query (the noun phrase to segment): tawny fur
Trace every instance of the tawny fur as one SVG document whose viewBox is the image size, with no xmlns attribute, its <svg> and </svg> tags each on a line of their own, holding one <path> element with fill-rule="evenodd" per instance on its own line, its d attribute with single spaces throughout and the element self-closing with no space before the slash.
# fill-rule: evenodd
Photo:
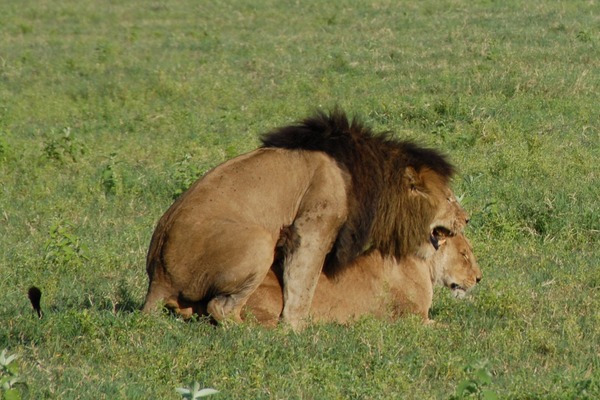
<svg viewBox="0 0 600 400">
<path fill-rule="evenodd" d="M 143 311 L 152 311 L 160 303 L 186 314 L 203 308 L 217 320 L 227 319 L 240 320 L 240 310 L 273 265 L 276 246 L 284 242 L 282 266 L 284 307 L 281 318 L 295 328 L 301 328 L 308 313 L 316 284 L 324 265 L 330 265 L 334 273 L 340 271 L 355 258 L 369 249 L 378 250 L 385 256 L 418 254 L 425 258 L 434 248 L 427 244 L 433 229 L 440 226 L 452 233 L 460 232 L 466 223 L 466 214 L 455 200 L 448 185 L 453 169 L 444 157 L 432 150 L 374 135 L 354 121 L 350 126 L 344 114 L 334 113 L 329 117 L 320 115 L 309 121 L 319 122 L 307 131 L 319 138 L 322 122 L 336 134 L 324 140 L 328 147 L 312 149 L 301 144 L 295 148 L 265 142 L 265 147 L 230 160 L 210 171 L 179 198 L 160 219 L 153 235 L 147 259 L 149 286 Z M 283 231 L 293 232 L 295 240 L 291 241 L 281 237 Z M 369 184 L 368 173 L 376 171 L 377 178 Z M 296 128 L 290 126 L 287 135 L 294 135 Z M 283 138 L 286 134 L 280 132 L 271 137 Z M 334 255 L 327 264 L 324 260 L 328 254 Z M 337 140 L 344 137 L 352 140 Z"/>
<path fill-rule="evenodd" d="M 356 259 L 350 266 L 332 278 L 322 273 L 319 279 L 310 311 L 310 317 L 313 322 L 329 322 L 348 323 L 366 315 L 387 319 L 394 319 L 405 314 L 415 314 L 421 316 L 425 322 L 429 321 L 429 311 L 432 303 L 434 286 L 445 286 L 458 292 L 470 290 L 483 276 L 472 251 L 471 245 L 463 234 L 449 238 L 431 258 L 427 260 L 410 255 L 399 262 L 392 256 L 383 256 L 379 251 L 373 251 Z M 280 270 L 274 266 L 256 291 L 251 296 L 244 310 L 245 318 L 267 326 L 277 325 L 283 306 Z"/>
</svg>

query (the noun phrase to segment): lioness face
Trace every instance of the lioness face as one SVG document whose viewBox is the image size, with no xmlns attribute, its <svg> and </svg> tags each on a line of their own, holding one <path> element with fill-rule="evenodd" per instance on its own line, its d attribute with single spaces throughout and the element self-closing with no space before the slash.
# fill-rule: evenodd
<svg viewBox="0 0 600 400">
<path fill-rule="evenodd" d="M 440 248 L 432 260 L 434 271 L 433 275 L 437 278 L 435 283 L 442 285 L 451 289 L 455 297 L 460 298 L 464 297 L 468 290 L 475 286 L 482 278 L 482 274 L 472 250 L 472 246 L 462 233 L 455 236 L 448 237 L 445 244 Z"/>
</svg>

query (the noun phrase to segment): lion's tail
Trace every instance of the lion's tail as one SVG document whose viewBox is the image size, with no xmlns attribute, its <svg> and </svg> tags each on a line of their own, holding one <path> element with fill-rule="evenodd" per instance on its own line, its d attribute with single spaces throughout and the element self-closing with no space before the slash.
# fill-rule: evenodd
<svg viewBox="0 0 600 400">
<path fill-rule="evenodd" d="M 29 288 L 28 292 L 28 296 L 34 310 L 37 314 L 40 319 L 44 316 L 43 315 L 41 308 L 41 299 L 42 293 L 40 289 L 34 286 L 33 286 Z"/>
</svg>

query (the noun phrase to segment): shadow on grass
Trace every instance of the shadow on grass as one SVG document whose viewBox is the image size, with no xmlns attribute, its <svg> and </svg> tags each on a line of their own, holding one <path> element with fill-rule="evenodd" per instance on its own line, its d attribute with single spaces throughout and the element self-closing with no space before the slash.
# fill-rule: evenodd
<svg viewBox="0 0 600 400">
<path fill-rule="evenodd" d="M 115 304 L 115 312 L 125 312 L 127 313 L 137 311 L 141 309 L 143 303 L 137 299 L 133 296 L 131 291 L 126 285 L 125 281 L 120 281 L 118 288 L 118 297 L 119 301 Z"/>
<path fill-rule="evenodd" d="M 107 292 L 106 287 L 95 287 L 88 290 L 70 292 L 53 299 L 50 304 L 44 297 L 44 288 L 31 287 L 28 293 L 31 305 L 30 314 L 38 319 L 45 320 L 52 315 L 68 314 L 74 312 L 90 311 L 95 312 L 108 312 L 114 315 L 130 314 L 141 311 L 143 304 L 143 297 L 137 296 L 132 288 L 128 286 L 125 280 L 121 280 L 115 290 L 114 286 Z M 194 313 L 190 318 L 184 318 L 166 307 L 162 309 L 163 314 L 178 318 L 182 318 L 187 322 L 198 322 L 207 323 L 214 326 L 218 325 L 216 321 L 205 313 Z M 207 309 L 204 303 L 202 310 Z M 44 318 L 39 318 L 41 312 Z"/>
</svg>

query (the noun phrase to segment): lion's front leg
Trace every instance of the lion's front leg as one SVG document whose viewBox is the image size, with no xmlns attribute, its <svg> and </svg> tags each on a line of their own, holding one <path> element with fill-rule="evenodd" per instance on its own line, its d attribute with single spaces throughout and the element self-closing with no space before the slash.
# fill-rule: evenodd
<svg viewBox="0 0 600 400">
<path fill-rule="evenodd" d="M 300 330 L 305 326 L 314 294 L 316 286 L 324 260 L 324 256 L 317 256 L 308 248 L 298 252 L 298 256 L 291 259 L 289 264 L 285 268 L 283 276 L 284 280 L 283 294 L 284 300 L 284 305 L 281 318 L 284 323 L 288 324 L 295 330 Z"/>
<path fill-rule="evenodd" d="M 296 233 L 299 237 L 299 245 L 287 254 L 283 268 L 283 291 L 284 305 L 281 318 L 284 323 L 288 324 L 295 330 L 301 330 L 306 324 L 316 286 L 324 264 L 325 258 L 332 246 L 341 223 L 341 219 L 337 214 L 331 215 L 323 214 L 322 209 L 320 213 L 307 213 L 294 222 Z"/>
</svg>

